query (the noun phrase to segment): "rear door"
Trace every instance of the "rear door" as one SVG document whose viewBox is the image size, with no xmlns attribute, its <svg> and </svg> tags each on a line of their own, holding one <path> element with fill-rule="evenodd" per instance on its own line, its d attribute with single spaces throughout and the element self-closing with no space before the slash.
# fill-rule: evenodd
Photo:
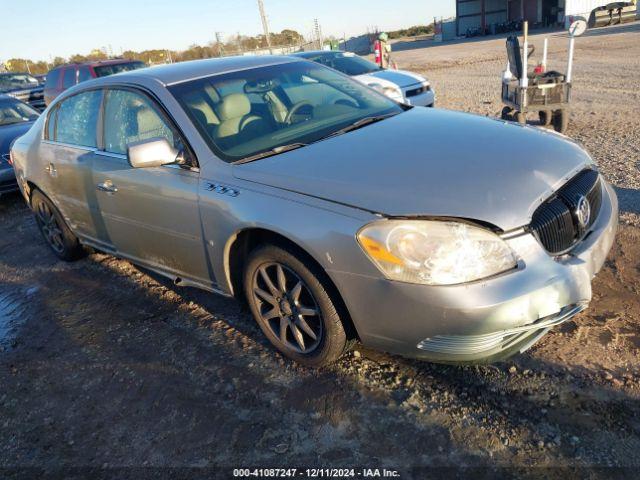
<svg viewBox="0 0 640 480">
<path fill-rule="evenodd" d="M 67 219 L 76 233 L 89 238 L 95 238 L 102 227 L 100 221 L 88 207 L 95 194 L 91 173 L 91 165 L 97 149 L 97 127 L 102 98 L 102 90 L 90 90 L 73 95 L 56 105 L 48 114 L 45 134 L 40 153 L 47 172 L 45 189 L 47 194 L 53 197 L 56 204 Z"/>
<path fill-rule="evenodd" d="M 100 211 L 106 227 L 104 242 L 113 244 L 119 253 L 141 263 L 181 276 L 185 276 L 209 284 L 210 280 L 202 237 L 199 214 L 198 199 L 199 173 L 194 162 L 191 169 L 175 165 L 146 168 L 132 168 L 127 159 L 127 145 L 134 142 L 155 138 L 165 138 L 178 150 L 182 150 L 191 161 L 196 162 L 182 136 L 156 102 L 143 92 L 131 89 L 115 88 L 106 91 L 103 114 L 103 145 L 93 166 L 93 179 L 97 194 L 96 209 Z"/>
</svg>

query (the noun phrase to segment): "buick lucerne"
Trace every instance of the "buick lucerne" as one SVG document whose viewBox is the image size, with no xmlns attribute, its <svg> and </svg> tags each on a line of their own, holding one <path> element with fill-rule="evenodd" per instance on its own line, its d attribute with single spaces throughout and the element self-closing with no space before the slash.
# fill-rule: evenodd
<svg viewBox="0 0 640 480">
<path fill-rule="evenodd" d="M 54 254 L 67 261 L 79 258 L 85 245 L 126 259 L 172 279 L 178 285 L 193 286 L 244 300 L 267 338 L 283 354 L 306 365 L 320 366 L 339 358 L 356 339 L 368 347 L 438 362 L 489 362 L 524 351 L 549 330 L 584 309 L 591 299 L 591 282 L 611 248 L 618 222 L 617 197 L 586 151 L 576 143 L 556 133 L 474 115 L 401 105 L 339 72 L 303 59 L 271 56 L 216 59 L 155 67 L 88 81 L 63 92 L 14 146 L 11 154 L 18 184 Z"/>
</svg>

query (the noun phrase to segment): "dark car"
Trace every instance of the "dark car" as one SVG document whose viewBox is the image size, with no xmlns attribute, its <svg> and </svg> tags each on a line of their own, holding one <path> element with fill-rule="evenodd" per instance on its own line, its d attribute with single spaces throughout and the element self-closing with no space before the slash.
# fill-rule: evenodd
<svg viewBox="0 0 640 480">
<path fill-rule="evenodd" d="M 44 91 L 44 100 L 47 105 L 61 93 L 71 87 L 79 83 L 96 78 L 146 67 L 145 63 L 141 61 L 121 59 L 62 65 L 51 70 L 47 73 Z"/>
<path fill-rule="evenodd" d="M 39 113 L 28 105 L 8 95 L 0 94 L 0 195 L 13 191 L 18 189 L 13 169 L 10 163 L 9 152 L 13 141 L 28 131 L 31 126 L 38 117 Z"/>
<path fill-rule="evenodd" d="M 44 87 L 34 76 L 28 73 L 16 72 L 11 72 L 7 73 L 0 73 L 0 94 L 3 93 L 7 94 L 30 105 L 41 112 L 46 106 L 44 102 Z"/>
</svg>

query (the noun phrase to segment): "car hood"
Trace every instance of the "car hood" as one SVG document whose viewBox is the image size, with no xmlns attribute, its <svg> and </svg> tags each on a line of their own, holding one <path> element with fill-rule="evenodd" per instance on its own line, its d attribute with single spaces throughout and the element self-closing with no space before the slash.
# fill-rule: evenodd
<svg viewBox="0 0 640 480">
<path fill-rule="evenodd" d="M 386 80 L 403 88 L 427 81 L 424 77 L 407 71 L 397 70 L 380 70 L 369 74 L 369 75 L 377 78 Z"/>
<path fill-rule="evenodd" d="M 440 216 L 473 219 L 489 223 L 506 231 L 528 224 L 536 207 L 555 190 L 592 161 L 588 154 L 575 143 L 554 132 L 474 115 L 437 109 L 414 108 L 409 111 L 349 133 L 322 141 L 303 148 L 253 162 L 234 166 L 234 175 L 240 179 L 272 186 L 390 216 Z"/>
<path fill-rule="evenodd" d="M 9 152 L 10 147 L 13 140 L 25 134 L 30 128 L 34 122 L 25 122 L 21 123 L 13 124 L 2 126 L 0 126 L 0 155 L 4 154 Z"/>
</svg>

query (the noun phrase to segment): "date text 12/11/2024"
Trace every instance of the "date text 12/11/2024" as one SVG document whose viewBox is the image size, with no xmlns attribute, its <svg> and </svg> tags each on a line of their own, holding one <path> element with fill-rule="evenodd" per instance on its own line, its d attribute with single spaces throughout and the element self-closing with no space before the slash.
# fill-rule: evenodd
<svg viewBox="0 0 640 480">
<path fill-rule="evenodd" d="M 400 473 L 396 470 L 381 468 L 344 469 L 336 468 L 309 468 L 305 469 L 291 468 L 259 468 L 253 469 L 247 468 L 233 469 L 233 476 L 237 478 L 247 477 L 248 478 L 400 478 Z"/>
</svg>

